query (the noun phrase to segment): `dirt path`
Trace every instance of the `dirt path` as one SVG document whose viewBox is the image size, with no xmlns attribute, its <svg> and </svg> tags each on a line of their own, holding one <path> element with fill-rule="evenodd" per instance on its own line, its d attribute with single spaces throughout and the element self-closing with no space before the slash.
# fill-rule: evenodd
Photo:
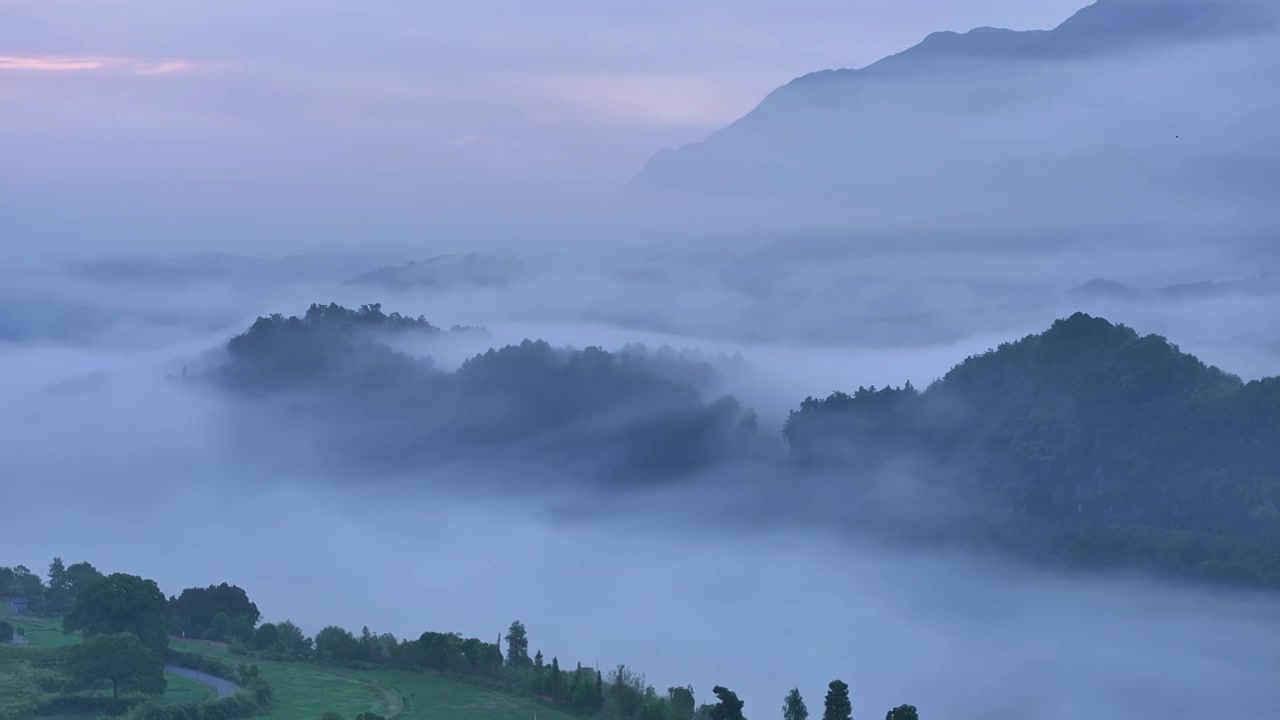
<svg viewBox="0 0 1280 720">
<path fill-rule="evenodd" d="M 211 687 L 217 692 L 219 698 L 230 697 L 241 689 L 230 681 L 193 670 L 172 665 L 165 665 L 165 672 L 196 681 Z"/>
</svg>

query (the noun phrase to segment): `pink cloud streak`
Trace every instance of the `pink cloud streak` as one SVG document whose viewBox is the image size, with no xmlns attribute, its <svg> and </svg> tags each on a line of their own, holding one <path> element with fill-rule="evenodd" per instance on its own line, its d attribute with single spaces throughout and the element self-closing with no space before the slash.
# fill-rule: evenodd
<svg viewBox="0 0 1280 720">
<path fill-rule="evenodd" d="M 190 71 L 202 67 L 187 60 L 173 60 L 155 61 L 132 58 L 48 56 L 0 56 L 0 71 L 60 72 L 111 71 L 121 71 L 135 75 L 165 75 Z"/>
</svg>

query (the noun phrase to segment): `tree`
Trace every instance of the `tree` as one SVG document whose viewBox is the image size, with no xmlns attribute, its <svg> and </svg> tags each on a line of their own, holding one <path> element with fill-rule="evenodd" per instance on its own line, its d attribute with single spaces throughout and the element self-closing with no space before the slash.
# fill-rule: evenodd
<svg viewBox="0 0 1280 720">
<path fill-rule="evenodd" d="M 547 690 L 552 699 L 558 702 L 563 698 L 563 679 L 561 669 L 558 662 L 558 658 L 553 656 L 551 663 L 547 686 Z"/>
<path fill-rule="evenodd" d="M 14 626 L 4 620 L 0 620 L 0 643 L 11 643 L 15 635 L 15 630 Z"/>
<path fill-rule="evenodd" d="M 784 720 L 807 720 L 809 713 L 798 688 L 794 688 L 785 696 L 783 710 L 784 716 Z"/>
<path fill-rule="evenodd" d="M 327 626 L 316 635 L 315 642 L 316 655 L 323 661 L 335 663 L 341 663 L 352 662 L 358 659 L 360 644 L 353 634 L 342 628 L 335 626 Z"/>
<path fill-rule="evenodd" d="M 531 662 L 528 653 L 528 639 L 525 627 L 518 619 L 510 625 L 506 638 L 508 649 L 506 662 L 509 667 L 520 668 L 529 666 Z"/>
<path fill-rule="evenodd" d="M 745 720 L 743 713 L 744 704 L 735 693 L 722 686 L 714 686 L 713 693 L 719 702 L 710 709 L 709 715 L 711 720 Z"/>
<path fill-rule="evenodd" d="M 696 701 L 692 686 L 685 687 L 673 687 L 668 689 L 667 701 L 670 708 L 672 720 L 693 720 L 696 710 Z"/>
<path fill-rule="evenodd" d="M 162 656 L 168 644 L 166 614 L 168 606 L 164 596 L 154 581 L 131 575 L 116 573 L 91 583 L 78 594 L 71 612 L 64 617 L 64 633 L 81 631 L 87 639 L 97 635 L 132 633 L 149 649 Z"/>
<path fill-rule="evenodd" d="M 310 655 L 313 648 L 313 641 L 304 635 L 301 629 L 291 621 L 287 620 L 275 625 L 279 638 L 279 643 L 285 654 L 295 658 L 304 658 Z"/>
<path fill-rule="evenodd" d="M 823 720 L 851 720 L 852 712 L 848 685 L 841 680 L 833 680 L 829 685 L 825 700 Z"/>
<path fill-rule="evenodd" d="M 48 571 L 48 589 L 46 594 L 49 611 L 54 614 L 62 614 L 70 610 L 73 599 L 70 579 L 67 574 L 67 570 L 61 558 L 55 556 L 50 564 Z"/>
<path fill-rule="evenodd" d="M 280 644 L 281 636 L 279 629 L 275 624 L 267 623 L 258 627 L 254 634 L 253 643 L 254 648 L 258 650 L 268 650 L 275 649 Z"/>
<path fill-rule="evenodd" d="M 916 707 L 909 705 L 902 705 L 890 711 L 886 716 L 886 720 L 919 720 L 919 715 Z"/>
<path fill-rule="evenodd" d="M 112 689 L 113 699 L 118 701 L 120 691 L 134 691 L 152 695 L 159 695 L 165 692 L 167 685 L 164 675 L 164 663 L 161 656 L 146 646 L 137 636 L 127 632 L 94 635 L 71 649 L 68 660 L 68 672 L 75 687 L 86 689 L 108 682 Z"/>
<path fill-rule="evenodd" d="M 261 617 L 259 610 L 242 588 L 224 582 L 220 585 L 185 589 L 178 597 L 169 599 L 170 613 L 174 623 L 174 630 L 191 636 L 214 640 L 247 639 Z"/>
<path fill-rule="evenodd" d="M 74 606 L 75 599 L 83 589 L 104 577 L 93 565 L 87 562 L 80 562 L 67 567 L 65 571 L 65 577 L 69 593 L 67 610 Z"/>
</svg>

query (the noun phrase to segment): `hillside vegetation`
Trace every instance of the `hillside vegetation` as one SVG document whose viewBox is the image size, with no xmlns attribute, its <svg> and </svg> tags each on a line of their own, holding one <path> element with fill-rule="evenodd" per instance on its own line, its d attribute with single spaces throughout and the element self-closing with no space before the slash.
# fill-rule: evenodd
<svg viewBox="0 0 1280 720">
<path fill-rule="evenodd" d="M 1116 567 L 1135 566 L 1280 588 L 1280 379 L 1244 382 L 1181 351 L 1167 340 L 1079 313 L 1045 331 L 964 361 L 922 393 L 911 387 L 868 389 L 805 400 L 789 419 L 784 434 L 795 459 L 808 466 L 828 468 L 855 492 L 866 471 L 906 457 L 924 463 L 925 483 L 965 498 L 980 510 L 971 532 L 992 532 L 1006 542 L 1074 564 Z"/>
</svg>

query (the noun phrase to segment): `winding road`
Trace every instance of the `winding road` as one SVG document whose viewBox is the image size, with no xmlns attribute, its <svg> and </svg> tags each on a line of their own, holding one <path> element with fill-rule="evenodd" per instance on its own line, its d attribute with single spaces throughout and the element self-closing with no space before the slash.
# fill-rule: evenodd
<svg viewBox="0 0 1280 720">
<path fill-rule="evenodd" d="M 240 688 L 230 681 L 193 670 L 172 665 L 165 665 L 165 672 L 196 681 L 211 687 L 217 692 L 219 698 L 229 697 L 235 694 Z"/>
</svg>

